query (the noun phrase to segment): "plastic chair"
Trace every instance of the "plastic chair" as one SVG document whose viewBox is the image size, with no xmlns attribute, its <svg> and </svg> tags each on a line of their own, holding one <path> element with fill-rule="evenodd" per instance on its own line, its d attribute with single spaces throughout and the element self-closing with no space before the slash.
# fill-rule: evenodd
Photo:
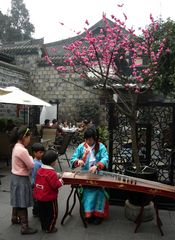
<svg viewBox="0 0 175 240">
<path fill-rule="evenodd" d="M 51 128 L 43 128 L 42 132 L 42 136 L 41 143 L 43 143 L 44 147 L 47 148 L 50 146 L 54 145 L 56 134 L 57 129 Z"/>
</svg>

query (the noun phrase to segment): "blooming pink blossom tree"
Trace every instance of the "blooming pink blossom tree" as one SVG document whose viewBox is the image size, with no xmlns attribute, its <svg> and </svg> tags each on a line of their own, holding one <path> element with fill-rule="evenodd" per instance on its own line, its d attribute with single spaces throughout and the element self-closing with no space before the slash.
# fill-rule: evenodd
<svg viewBox="0 0 175 240">
<path fill-rule="evenodd" d="M 137 99 L 139 94 L 143 94 L 151 88 L 158 74 L 159 60 L 163 51 L 167 51 L 164 49 L 166 38 L 161 42 L 154 38 L 151 33 L 158 31 L 159 26 L 150 14 L 151 23 L 148 28 L 143 29 L 140 37 L 136 36 L 134 30 L 126 28 L 127 17 L 124 13 L 124 22 L 111 15 L 113 21 L 109 21 L 103 13 L 103 18 L 104 26 L 100 29 L 98 33 L 85 28 L 85 35 L 81 39 L 76 41 L 65 47 L 66 52 L 63 66 L 54 67 L 60 72 L 72 72 L 78 74 L 81 79 L 85 79 L 92 83 L 95 86 L 99 86 L 104 89 L 109 89 L 116 95 L 118 100 L 116 104 L 119 111 L 127 116 L 129 120 L 131 128 L 132 150 L 134 161 L 138 172 L 141 168 L 139 159 L 136 132 L 137 106 Z M 53 63 L 47 54 L 45 58 L 49 64 Z M 86 25 L 90 25 L 86 19 Z"/>
</svg>

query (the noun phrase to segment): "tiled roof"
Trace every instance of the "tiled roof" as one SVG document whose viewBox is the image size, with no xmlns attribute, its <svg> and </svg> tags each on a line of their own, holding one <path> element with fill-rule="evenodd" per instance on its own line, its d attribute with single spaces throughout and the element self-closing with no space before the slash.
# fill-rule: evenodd
<svg viewBox="0 0 175 240">
<path fill-rule="evenodd" d="M 81 39 L 85 36 L 86 32 L 83 32 L 83 33 L 74 37 L 69 38 L 49 43 L 45 44 L 44 45 L 44 40 L 43 38 L 39 39 L 33 39 L 25 41 L 17 42 L 0 46 L 0 53 L 2 53 L 9 54 L 13 56 L 18 55 L 23 55 L 33 53 L 38 53 L 38 50 L 41 49 L 44 51 L 46 50 L 48 54 L 52 59 L 53 62 L 57 62 L 58 63 L 61 61 L 65 54 L 64 46 L 68 45 L 73 42 Z M 89 28 L 93 33 L 98 34 L 101 28 L 104 27 L 104 21 L 100 20 L 90 28 Z M 108 19 L 109 25 L 114 25 L 112 21 Z M 42 65 L 44 64 L 44 63 L 43 59 L 38 63 Z"/>
<path fill-rule="evenodd" d="M 3 53 L 0 53 L 0 61 L 1 61 L 9 63 L 13 62 L 14 59 L 15 58 L 11 56 L 11 55 Z"/>
<path fill-rule="evenodd" d="M 0 46 L 0 53 L 6 53 L 11 55 L 24 54 L 25 54 L 33 52 L 37 52 L 41 47 L 44 43 L 44 39 L 43 38 L 41 39 L 32 39 L 24 41 L 9 43 L 11 44 L 4 44 Z"/>
<path fill-rule="evenodd" d="M 50 57 L 54 57 L 59 56 L 59 58 L 65 54 L 65 51 L 63 47 L 66 45 L 68 45 L 77 40 L 79 40 L 86 36 L 84 31 L 83 33 L 74 37 L 58 41 L 46 44 L 44 44 L 45 49 L 46 47 L 47 52 Z M 90 28 L 88 29 L 91 30 L 93 33 L 94 31 L 97 35 L 99 32 L 101 27 L 102 28 L 104 26 L 104 22 L 105 21 L 101 20 L 98 22 Z M 108 20 L 111 25 L 113 24 L 113 22 L 109 20 Z"/>
<path fill-rule="evenodd" d="M 47 51 L 48 54 L 54 64 L 58 64 L 59 66 L 59 63 L 63 64 L 63 58 L 66 52 L 66 51 L 64 48 L 64 46 L 71 44 L 71 43 L 81 39 L 86 36 L 86 32 L 83 32 L 83 33 L 74 37 L 58 41 L 50 43 L 45 44 L 44 43 L 43 48 L 44 46 L 43 51 Z M 90 28 L 88 29 L 90 30 L 94 33 L 92 34 L 98 34 L 100 33 L 100 29 L 105 26 L 103 19 L 102 19 L 99 21 Z M 113 26 L 114 23 L 111 20 L 107 19 L 109 23 L 109 25 Z M 42 65 L 47 63 L 44 64 L 44 60 L 42 59 L 39 64 Z M 123 31 L 126 31 L 124 28 Z"/>
</svg>

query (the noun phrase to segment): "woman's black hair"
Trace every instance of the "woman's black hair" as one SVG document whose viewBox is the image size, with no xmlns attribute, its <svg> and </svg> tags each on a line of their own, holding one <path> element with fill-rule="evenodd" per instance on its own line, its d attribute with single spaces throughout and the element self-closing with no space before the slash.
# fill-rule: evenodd
<svg viewBox="0 0 175 240">
<path fill-rule="evenodd" d="M 95 142 L 95 155 L 98 151 L 99 147 L 99 134 L 98 130 L 94 127 L 90 127 L 86 129 L 84 133 L 84 139 L 86 139 L 93 138 Z"/>
<path fill-rule="evenodd" d="M 50 123 L 50 120 L 49 119 L 45 119 L 44 124 L 45 125 L 46 125 Z"/>
<path fill-rule="evenodd" d="M 86 129 L 84 133 L 84 139 L 93 138 L 95 141 L 98 140 L 99 136 L 97 129 L 94 127 L 90 127 Z"/>
<path fill-rule="evenodd" d="M 31 148 L 32 152 L 34 152 L 43 151 L 44 153 L 45 149 L 44 146 L 40 143 L 34 143 Z"/>
<path fill-rule="evenodd" d="M 29 137 L 27 136 L 31 135 L 31 133 L 30 129 L 26 126 L 22 126 L 20 127 L 16 127 L 12 130 L 10 140 L 11 143 L 13 144 L 17 143 L 18 140 L 21 140 L 25 137 Z"/>
<path fill-rule="evenodd" d="M 44 154 L 42 158 L 42 163 L 46 165 L 51 165 L 52 162 L 55 162 L 58 157 L 58 156 L 57 152 L 51 149 L 50 149 L 48 150 L 44 153 Z"/>
</svg>

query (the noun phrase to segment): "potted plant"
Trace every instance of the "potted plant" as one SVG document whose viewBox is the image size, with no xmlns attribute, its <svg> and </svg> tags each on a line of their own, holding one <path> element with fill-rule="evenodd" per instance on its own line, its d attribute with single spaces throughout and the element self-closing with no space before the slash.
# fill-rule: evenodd
<svg viewBox="0 0 175 240">
<path fill-rule="evenodd" d="M 169 49 L 165 49 L 166 41 L 164 38 L 161 42 L 155 37 L 159 27 L 159 25 L 150 14 L 150 18 L 151 22 L 149 26 L 142 30 L 142 35 L 138 37 L 133 29 L 127 29 L 126 24 L 127 18 L 124 13 L 124 22 L 112 15 L 112 21 L 108 20 L 103 13 L 103 23 L 100 29 L 97 30 L 85 28 L 85 33 L 79 38 L 66 47 L 65 48 L 66 53 L 64 57 L 64 65 L 54 66 L 53 62 L 45 51 L 45 60 L 56 68 L 59 73 L 73 73 L 78 75 L 87 82 L 88 80 L 93 86 L 106 90 L 106 96 L 110 92 L 111 96 L 114 97 L 118 111 L 124 114 L 128 117 L 131 128 L 132 152 L 134 165 L 137 173 L 141 171 L 141 166 L 139 158 L 136 132 L 137 116 L 137 104 L 138 96 L 144 94 L 150 90 L 158 76 L 159 63 L 163 52 L 168 54 Z M 98 91 L 94 89 L 94 94 L 98 94 Z M 89 25 L 88 20 L 85 24 Z"/>
<path fill-rule="evenodd" d="M 134 168 L 131 170 L 138 175 L 137 176 L 147 170 L 147 168 L 143 168 L 140 163 L 137 136 L 137 111 L 138 97 L 149 92 L 152 88 L 159 75 L 160 62 L 162 54 L 169 54 L 170 49 L 166 48 L 166 39 L 159 40 L 156 34 L 159 30 L 159 23 L 153 19 L 152 15 L 150 15 L 150 24 L 142 30 L 142 34 L 138 37 L 135 33 L 134 29 L 127 29 L 126 25 L 127 19 L 126 15 L 124 13 L 124 21 L 121 20 L 112 15 L 112 21 L 106 18 L 105 13 L 101 22 L 101 27 L 97 29 L 93 28 L 85 28 L 85 33 L 79 36 L 79 38 L 65 47 L 64 64 L 55 66 L 45 50 L 45 60 L 57 70 L 66 80 L 66 73 L 73 73 L 81 78 L 90 83 L 88 90 L 94 91 L 94 94 L 98 94 L 99 89 L 103 90 L 104 96 L 113 99 L 119 112 L 125 115 L 129 120 L 131 132 L 131 143 L 133 163 Z M 90 22 L 86 21 L 86 25 L 88 26 Z M 77 87 L 77 80 L 75 84 Z"/>
</svg>

